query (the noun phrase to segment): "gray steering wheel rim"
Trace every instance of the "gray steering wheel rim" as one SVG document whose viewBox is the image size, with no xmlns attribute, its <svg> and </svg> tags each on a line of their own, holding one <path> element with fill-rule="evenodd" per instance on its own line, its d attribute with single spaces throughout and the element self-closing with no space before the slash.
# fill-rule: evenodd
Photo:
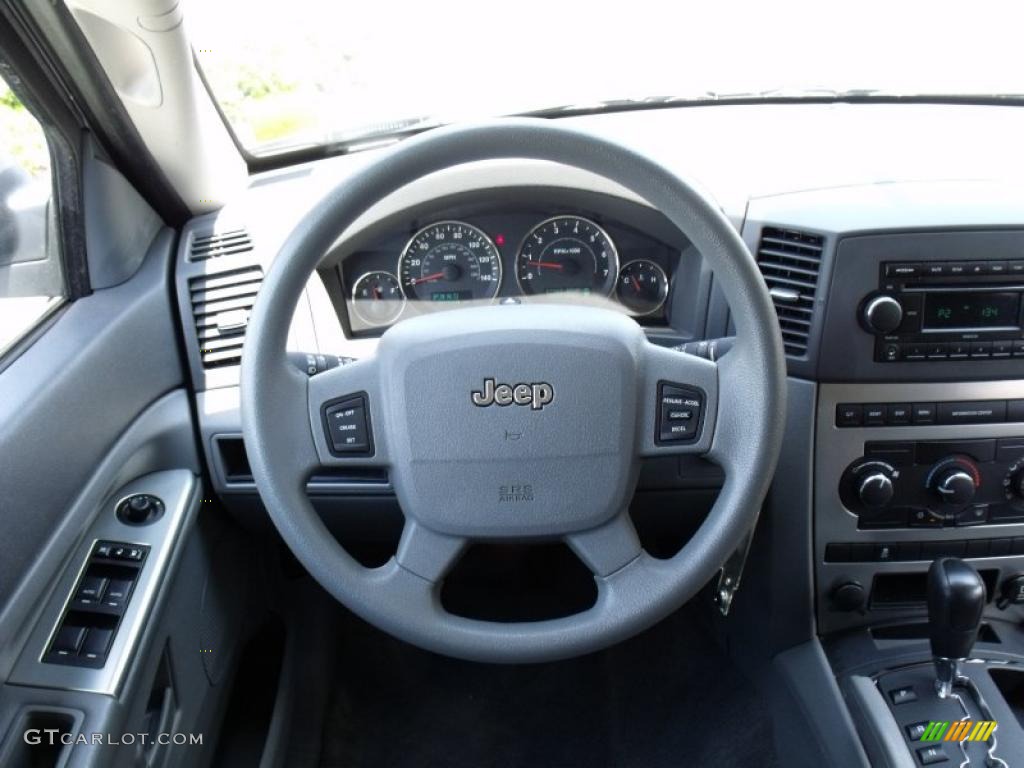
<svg viewBox="0 0 1024 768">
<path fill-rule="evenodd" d="M 522 662 L 554 660 L 598 650 L 635 634 L 673 612 L 708 582 L 754 523 L 772 477 L 781 446 L 785 416 L 785 356 L 772 302 L 749 250 L 723 213 L 687 182 L 641 154 L 605 139 L 542 120 L 506 119 L 480 124 L 434 130 L 408 140 L 353 174 L 321 200 L 292 231 L 266 275 L 248 327 L 241 377 L 243 432 L 255 482 L 272 521 L 296 557 L 330 594 L 363 618 L 391 634 L 429 650 L 477 661 Z M 723 389 L 709 456 L 726 469 L 726 481 L 707 519 L 683 549 L 668 561 L 643 555 L 601 581 L 597 603 L 588 611 L 552 620 L 524 623 L 487 622 L 454 616 L 441 609 L 437 585 L 402 569 L 395 561 L 371 571 L 358 564 L 332 537 L 305 495 L 306 470 L 316 460 L 306 402 L 296 403 L 295 392 L 306 386 L 305 376 L 286 363 L 285 352 L 290 320 L 307 281 L 338 235 L 386 195 L 430 173 L 471 162 L 510 158 L 550 161 L 586 170 L 615 181 L 651 203 L 684 233 L 709 262 L 731 308 L 737 331 L 737 345 L 720 363 Z"/>
</svg>

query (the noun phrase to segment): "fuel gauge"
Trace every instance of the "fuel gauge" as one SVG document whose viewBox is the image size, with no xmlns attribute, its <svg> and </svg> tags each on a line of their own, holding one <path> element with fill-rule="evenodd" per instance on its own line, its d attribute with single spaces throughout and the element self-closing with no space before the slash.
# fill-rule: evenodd
<svg viewBox="0 0 1024 768">
<path fill-rule="evenodd" d="M 619 300 L 632 314 L 640 316 L 653 314 L 663 306 L 668 294 L 668 279 L 664 270 L 656 263 L 648 259 L 636 259 L 625 264 L 619 272 L 616 289 L 616 294 Z"/>
<path fill-rule="evenodd" d="M 373 271 L 364 274 L 357 279 L 353 287 L 352 302 L 354 312 L 358 318 L 368 325 L 377 326 L 387 325 L 395 321 L 401 313 L 405 304 L 405 298 L 396 275 L 386 271 Z"/>
</svg>

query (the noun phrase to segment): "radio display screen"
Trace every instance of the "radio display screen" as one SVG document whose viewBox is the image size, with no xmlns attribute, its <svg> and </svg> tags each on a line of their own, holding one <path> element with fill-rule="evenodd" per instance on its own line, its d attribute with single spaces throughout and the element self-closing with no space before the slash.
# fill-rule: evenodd
<svg viewBox="0 0 1024 768">
<path fill-rule="evenodd" d="M 937 292 L 925 294 L 923 325 L 923 329 L 959 329 L 1014 328 L 1019 327 L 1021 294 L 1014 292 Z"/>
</svg>

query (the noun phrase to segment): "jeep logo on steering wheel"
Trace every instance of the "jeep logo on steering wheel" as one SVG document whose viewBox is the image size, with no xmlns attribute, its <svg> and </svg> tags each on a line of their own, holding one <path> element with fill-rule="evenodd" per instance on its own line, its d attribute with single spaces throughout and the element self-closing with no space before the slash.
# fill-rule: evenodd
<svg viewBox="0 0 1024 768">
<path fill-rule="evenodd" d="M 471 391 L 471 397 L 473 404 L 479 407 L 488 407 L 494 404 L 502 407 L 512 405 L 529 406 L 533 410 L 540 410 L 554 399 L 554 391 L 551 384 L 544 382 L 530 383 L 532 384 L 521 383 L 513 385 L 505 384 L 497 384 L 495 378 L 485 378 L 482 391 Z"/>
</svg>

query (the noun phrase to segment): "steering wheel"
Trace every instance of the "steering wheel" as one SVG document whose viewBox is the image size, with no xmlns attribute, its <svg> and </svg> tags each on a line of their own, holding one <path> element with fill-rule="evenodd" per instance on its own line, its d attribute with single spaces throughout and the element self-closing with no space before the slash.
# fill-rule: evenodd
<svg viewBox="0 0 1024 768">
<path fill-rule="evenodd" d="M 726 217 L 691 186 L 659 164 L 614 142 L 541 120 L 505 119 L 471 126 L 437 129 L 404 141 L 330 191 L 293 230 L 266 275 L 248 327 L 240 380 L 244 439 L 258 491 L 274 524 L 298 560 L 330 594 L 364 619 L 398 638 L 439 653 L 488 663 L 546 661 L 592 652 L 629 637 L 671 613 L 709 581 L 753 525 L 775 469 L 783 435 L 786 361 L 773 305 L 752 256 Z M 295 307 L 312 272 L 338 236 L 375 202 L 422 176 L 461 164 L 500 158 L 546 160 L 583 169 L 617 182 L 651 203 L 685 234 L 710 264 L 731 308 L 738 338 L 729 353 L 715 362 L 651 344 L 637 322 L 614 310 L 541 304 L 497 305 L 431 313 L 401 322 L 383 333 L 375 355 L 308 378 L 286 360 L 286 338 Z M 563 539 L 593 572 L 598 590 L 594 606 L 573 615 L 543 621 L 500 623 L 455 616 L 441 607 L 440 584 L 470 541 Z M 703 454 L 725 469 L 725 484 L 700 529 L 672 559 L 658 560 L 643 551 L 628 511 L 642 456 Z M 405 521 L 396 556 L 378 568 L 362 567 L 333 538 L 307 499 L 306 482 L 317 469 L 350 465 L 386 467 Z M 328 413 L 356 431 L 364 421 L 369 445 L 360 455 L 346 452 L 346 441 L 362 445 L 361 432 L 341 435 L 342 445 L 329 437 Z"/>
</svg>

